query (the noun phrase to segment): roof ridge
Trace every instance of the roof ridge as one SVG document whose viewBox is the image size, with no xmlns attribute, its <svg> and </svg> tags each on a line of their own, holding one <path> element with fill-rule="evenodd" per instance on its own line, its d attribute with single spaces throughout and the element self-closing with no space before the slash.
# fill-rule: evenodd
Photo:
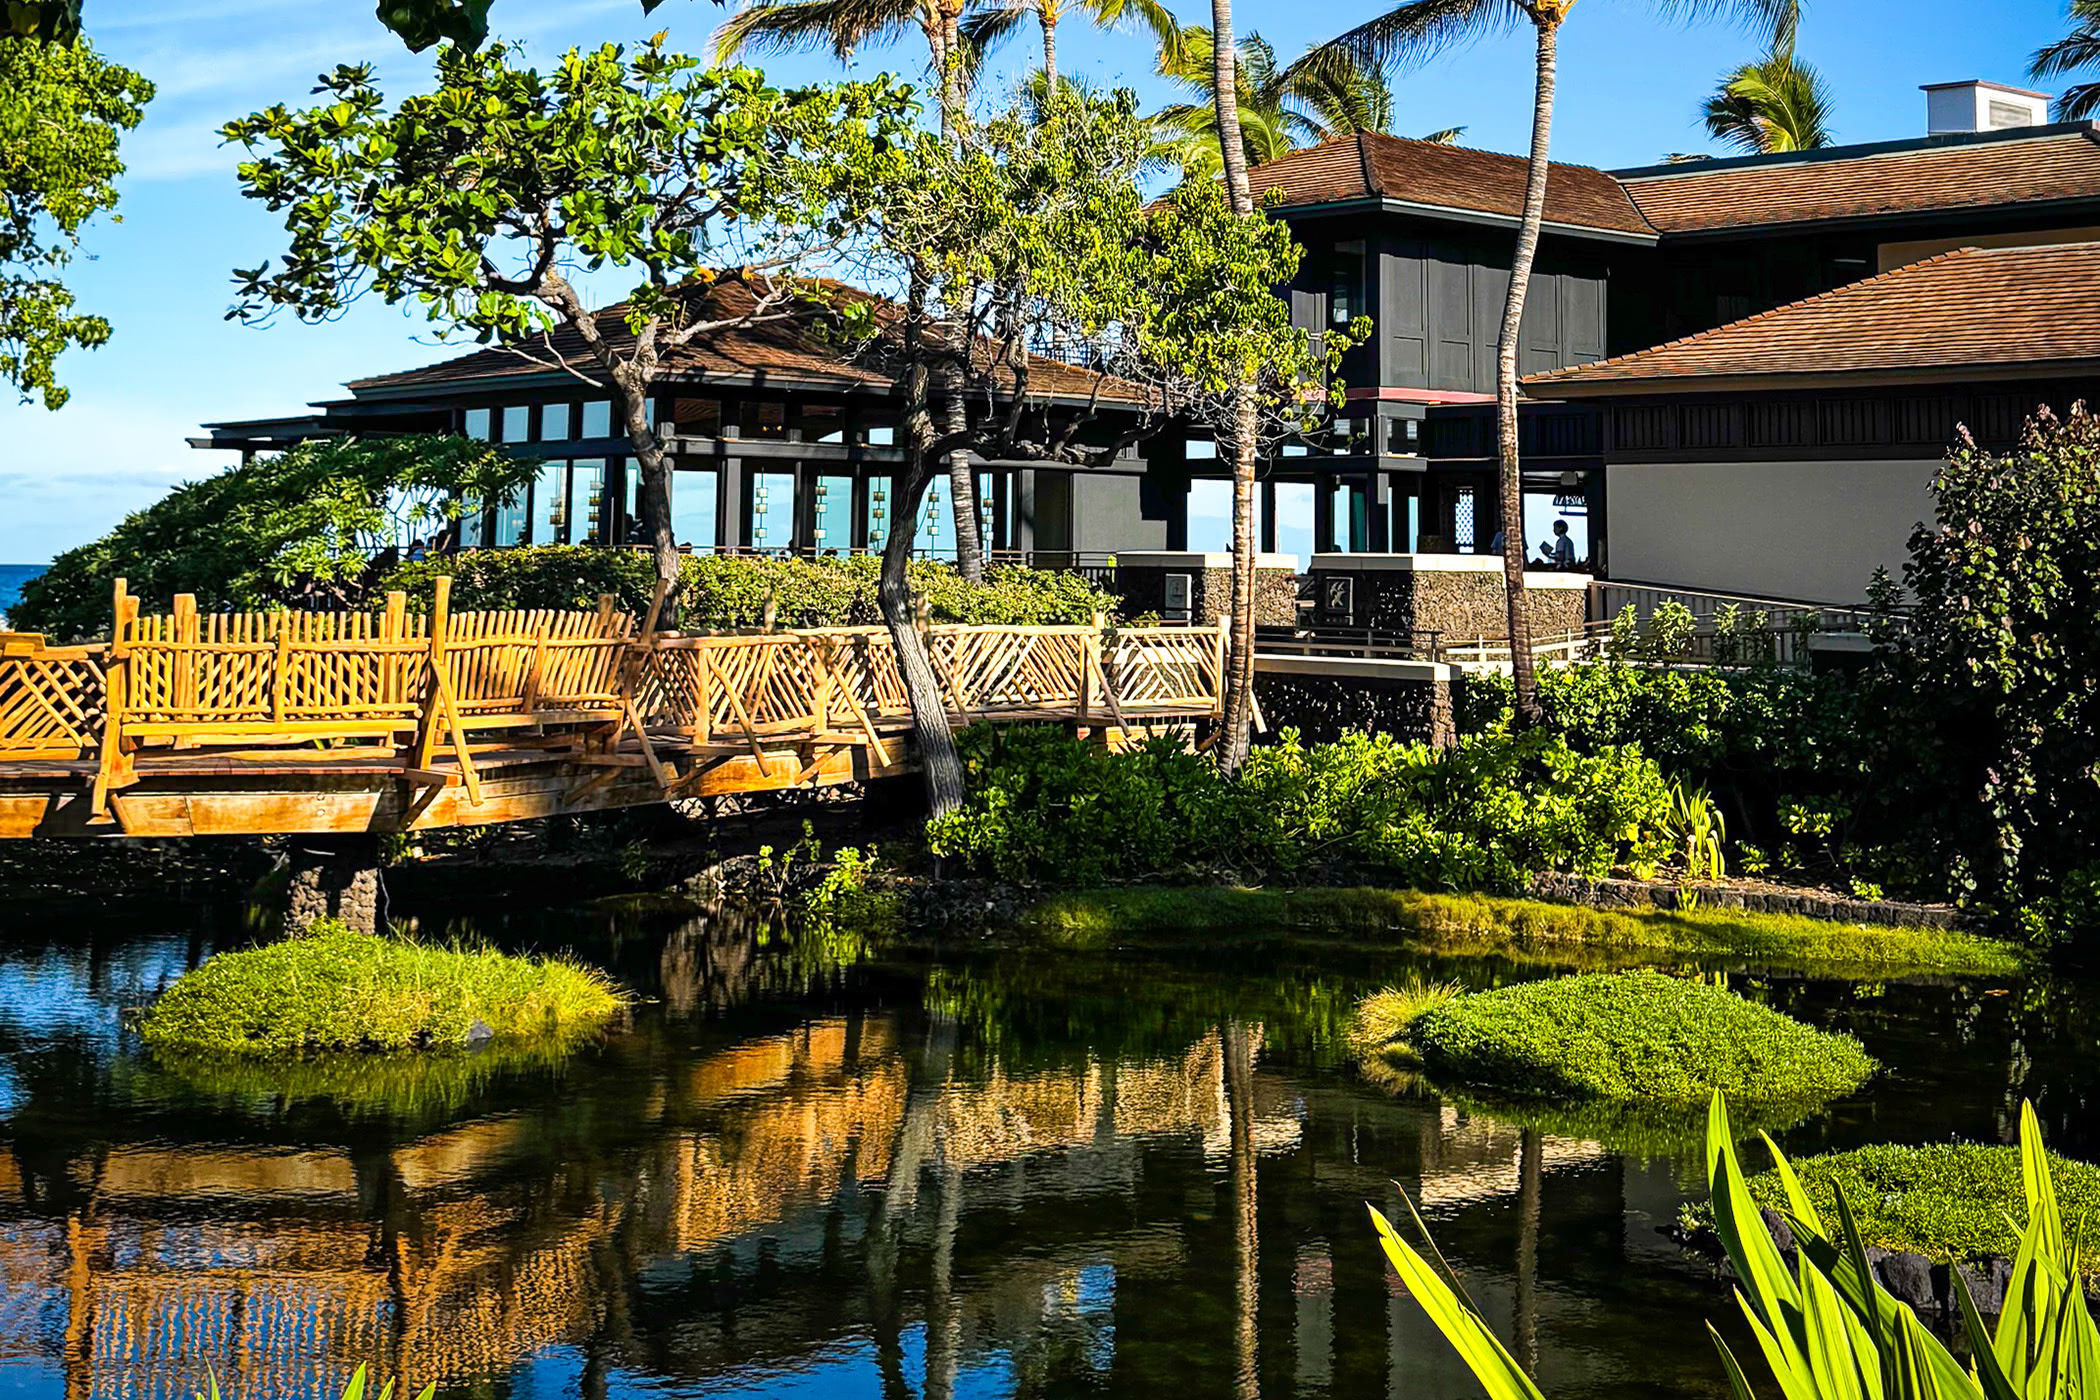
<svg viewBox="0 0 2100 1400">
<path fill-rule="evenodd" d="M 2079 137 L 2100 140 L 2100 122 L 2085 120 L 2016 128 L 2003 128 L 1977 132 L 1940 132 L 1923 136 L 1853 143 L 1791 151 L 1722 156 L 1705 160 L 1623 167 L 1606 172 L 1623 184 L 1646 184 L 1694 178 L 1731 171 L 1811 168 L 1853 161 L 1964 150 L 1985 146 L 2064 140 Z"/>
<path fill-rule="evenodd" d="M 1451 142 L 1436 142 L 1385 131 L 1363 130 L 1356 135 L 1386 141 L 1447 151 L 1456 151 L 1499 158 L 1525 164 L 1529 162 L 1528 154 L 1494 150 Z M 1586 171 L 1613 178 L 1609 172 L 1598 166 L 1551 157 L 1549 165 L 1565 169 Z M 1316 150 L 1329 141 L 1302 150 Z"/>
<path fill-rule="evenodd" d="M 1751 326 L 1774 317 L 1846 295 L 1930 265 L 1987 251 L 1975 245 L 1964 245 L 1911 263 L 1903 264 L 1862 279 L 1744 317 L 1632 352 L 1576 366 L 1568 366 L 1526 377 L 1531 382 L 1547 382 L 1578 372 L 1625 364 L 1677 348 L 1724 330 Z M 2031 252 L 2037 247 L 2054 247 L 2066 245 L 2028 245 L 2018 250 Z"/>
</svg>

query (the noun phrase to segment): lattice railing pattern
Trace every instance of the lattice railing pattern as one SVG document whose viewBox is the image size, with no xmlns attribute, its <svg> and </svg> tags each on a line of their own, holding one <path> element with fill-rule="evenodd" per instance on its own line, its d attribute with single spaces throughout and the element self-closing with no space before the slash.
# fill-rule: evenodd
<svg viewBox="0 0 2100 1400">
<path fill-rule="evenodd" d="M 0 759 L 95 760 L 94 810 L 105 812 L 110 793 L 135 781 L 141 751 L 272 746 L 353 759 L 375 754 L 419 783 L 465 782 L 473 802 L 482 800 L 470 736 L 486 748 L 490 731 L 530 726 L 534 745 L 574 746 L 595 763 L 623 739 L 638 741 L 651 774 L 668 787 L 675 781 L 650 740 L 675 736 L 703 745 L 747 748 L 766 768 L 765 744 L 866 742 L 888 762 L 884 738 L 909 722 L 910 709 L 890 634 L 879 626 L 754 634 L 637 636 L 635 622 L 606 597 L 596 611 L 449 612 L 449 580 L 440 579 L 431 612 L 412 616 L 397 593 L 381 612 L 200 614 L 185 596 L 170 614 L 143 616 L 119 583 L 112 643 L 59 649 L 30 634 L 0 634 Z M 928 657 L 947 709 L 960 720 L 1041 718 L 1116 725 L 1214 710 L 1223 668 L 1222 633 L 1172 628 L 1106 630 L 1098 626 L 937 626 L 924 632 Z M 457 775 L 432 770 L 439 749 L 457 758 Z"/>
</svg>

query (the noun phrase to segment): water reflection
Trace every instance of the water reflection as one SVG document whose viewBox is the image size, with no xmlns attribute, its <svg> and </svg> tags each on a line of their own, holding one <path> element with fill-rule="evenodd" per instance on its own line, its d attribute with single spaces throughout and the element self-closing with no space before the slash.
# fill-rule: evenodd
<svg viewBox="0 0 2100 1400">
<path fill-rule="evenodd" d="M 541 920 L 511 936 L 596 958 L 648 997 L 630 1026 L 564 1061 L 483 1062 L 436 1094 L 361 1094 L 309 1079 L 220 1083 L 141 1060 L 119 1015 L 234 935 L 92 932 L 86 943 L 0 946 L 0 1388 L 32 1397 L 188 1397 L 212 1370 L 237 1397 L 333 1396 L 358 1362 L 477 1396 L 855 1394 L 932 1399 L 1084 1392 L 1134 1396 L 1466 1396 L 1474 1387 L 1415 1305 L 1390 1285 L 1361 1215 L 1366 1199 L 1395 1212 L 1394 1178 L 1421 1200 L 1477 1300 L 1558 1396 L 1720 1394 L 1699 1319 L 1726 1316 L 1725 1296 L 1663 1236 L 1694 1162 L 1628 1160 L 1591 1141 L 1481 1116 L 1419 1090 L 1396 1096 L 1358 1081 L 1339 1059 L 1334 1024 L 1355 994 L 1402 974 L 1391 955 L 1261 949 L 1228 961 L 999 954 L 847 969 L 795 941 L 722 920 Z M 1881 1092 L 1802 1128 L 1789 1144 L 1987 1131 L 2009 1095 L 2042 1091 L 2048 1120 L 2082 1118 L 2081 1022 L 2054 1000 L 1957 986 L 1891 986 L 1870 999 L 1832 984 L 1754 988 L 1812 1020 L 1854 1028 L 1898 1073 Z M 1502 976 L 1496 967 L 1442 965 L 1438 975 Z"/>
</svg>

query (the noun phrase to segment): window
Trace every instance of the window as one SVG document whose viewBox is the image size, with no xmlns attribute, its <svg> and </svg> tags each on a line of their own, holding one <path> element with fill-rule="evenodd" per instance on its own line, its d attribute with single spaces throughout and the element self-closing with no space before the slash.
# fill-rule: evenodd
<svg viewBox="0 0 2100 1400">
<path fill-rule="evenodd" d="M 1186 445 L 1185 455 L 1188 460 L 1215 460 L 1217 456 L 1217 443 L 1210 439 L 1190 439 Z"/>
<path fill-rule="evenodd" d="M 895 445 L 895 426 L 884 424 L 869 426 L 866 430 L 866 445 L 887 447 Z"/>
<path fill-rule="evenodd" d="M 582 459 L 572 463 L 566 519 L 569 544 L 602 544 L 599 537 L 600 511 L 604 485 L 605 463 L 603 459 Z"/>
<path fill-rule="evenodd" d="M 893 507 L 890 478 L 883 476 L 869 476 L 868 482 L 867 533 L 871 548 L 880 550 L 883 546 L 892 516 Z"/>
<path fill-rule="evenodd" d="M 784 438 L 786 417 L 785 404 L 779 401 L 745 403 L 741 430 L 745 437 L 778 439 Z"/>
<path fill-rule="evenodd" d="M 600 439 L 612 436 L 611 419 L 611 406 L 608 400 L 584 403 L 581 408 L 581 427 L 579 436 L 584 439 Z"/>
<path fill-rule="evenodd" d="M 1471 554 L 1480 552 L 1480 543 L 1476 534 L 1476 495 L 1474 486 L 1466 485 L 1458 489 L 1454 509 L 1454 535 L 1458 553 Z"/>
<path fill-rule="evenodd" d="M 802 440 L 809 442 L 840 443 L 844 442 L 844 407 L 839 405 L 802 405 L 798 412 L 798 425 L 802 431 Z"/>
<path fill-rule="evenodd" d="M 707 436 L 719 436 L 721 423 L 721 404 L 719 400 L 706 398 L 678 398 L 673 401 L 673 416 L 676 432 L 682 435 Z"/>
<path fill-rule="evenodd" d="M 490 543 L 499 548 L 515 546 L 523 542 L 528 513 L 525 493 L 521 490 L 512 500 L 494 509 L 494 528 Z"/>
<path fill-rule="evenodd" d="M 491 410 L 484 408 L 467 409 L 464 416 L 464 435 L 471 439 L 482 441 L 491 441 Z"/>
<path fill-rule="evenodd" d="M 854 537 L 852 508 L 854 482 L 850 476 L 818 476 L 815 483 L 813 547 L 820 553 L 834 552 L 845 553 L 852 548 Z"/>
<path fill-rule="evenodd" d="M 1339 243 L 1335 248 L 1331 267 L 1330 322 L 1336 326 L 1346 326 L 1358 316 L 1368 314 L 1364 292 L 1364 267 L 1365 245 L 1361 242 Z"/>
<path fill-rule="evenodd" d="M 502 411 L 502 441 L 506 443 L 523 443 L 529 439 L 529 423 L 530 407 L 525 405 L 506 406 Z"/>
<path fill-rule="evenodd" d="M 541 424 L 540 441 L 563 442 L 571 439 L 571 405 L 565 402 L 544 404 L 541 409 Z"/>
<path fill-rule="evenodd" d="M 793 546 L 796 507 L 795 494 L 795 476 L 783 473 L 758 473 L 753 478 L 751 513 L 751 541 L 756 548 L 783 550 Z"/>
<path fill-rule="evenodd" d="M 1311 484 L 1278 482 L 1275 489 L 1275 541 L 1278 552 L 1297 556 L 1303 563 L 1313 555 L 1314 490 Z"/>
<path fill-rule="evenodd" d="M 567 462 L 551 461 L 543 464 L 532 488 L 532 503 L 529 542 L 535 545 L 560 544 L 566 519 L 567 495 Z"/>
<path fill-rule="evenodd" d="M 676 470 L 672 480 L 672 524 L 674 536 L 678 544 L 704 551 L 713 549 L 717 543 L 717 503 L 718 477 L 714 470 Z"/>
<path fill-rule="evenodd" d="M 1233 482 L 1221 479 L 1196 479 L 1191 481 L 1187 501 L 1187 541 L 1189 550 L 1207 553 L 1228 552 L 1232 546 L 1232 504 Z M 1261 493 L 1257 490 L 1257 503 Z"/>
</svg>

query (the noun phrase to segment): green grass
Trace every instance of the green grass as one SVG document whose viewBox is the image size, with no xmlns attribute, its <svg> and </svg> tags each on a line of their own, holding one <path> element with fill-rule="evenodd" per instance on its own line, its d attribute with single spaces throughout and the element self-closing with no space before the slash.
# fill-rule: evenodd
<svg viewBox="0 0 2100 1400">
<path fill-rule="evenodd" d="M 164 1099 L 174 1090 L 211 1101 L 224 1108 L 271 1118 L 306 1104 L 326 1104 L 343 1117 L 423 1124 L 442 1122 L 501 1080 L 555 1073 L 569 1063 L 572 1052 L 595 1034 L 595 1027 L 578 1026 L 548 1034 L 504 1040 L 477 1051 L 439 1049 L 413 1054 L 376 1054 L 338 1051 L 279 1058 L 165 1050 L 138 1062 L 134 1071 L 149 1080 L 151 1096 Z"/>
<path fill-rule="evenodd" d="M 485 1024 L 499 1041 L 530 1036 L 571 1034 L 602 1025 L 621 1005 L 621 995 L 602 973 L 569 962 L 512 956 L 490 949 L 439 948 L 397 938 L 359 934 L 339 925 L 318 927 L 311 935 L 215 956 L 177 980 L 148 1011 L 140 1027 L 144 1042 L 157 1050 L 257 1056 L 325 1051 L 465 1047 L 475 1021 Z"/>
<path fill-rule="evenodd" d="M 1200 938 L 1283 931 L 1396 941 L 1445 954 L 1502 956 L 1536 964 L 1581 967 L 1621 966 L 1668 957 L 1706 964 L 1795 970 L 1837 976 L 1881 977 L 1926 974 L 2010 976 L 2026 969 L 2029 955 L 2015 945 L 1965 931 L 1861 925 L 1737 911 L 1600 910 L 1538 901 L 1361 888 L 1296 890 L 1141 887 L 1056 896 L 1033 910 L 1026 923 L 1040 935 L 1078 946 L 1100 947 L 1134 936 Z"/>
<path fill-rule="evenodd" d="M 1566 1102 L 1608 1101 L 1690 1105 L 1706 1100 L 1717 1088 L 1741 1103 L 1826 1100 L 1850 1093 L 1870 1078 L 1877 1065 L 1853 1038 L 1820 1031 L 1720 988 L 1650 972 L 1561 977 L 1459 996 L 1431 1006 L 1395 1029 L 1386 1040 L 1402 1039 L 1415 1051 L 1432 1081 L 1515 1099 Z"/>
<path fill-rule="evenodd" d="M 1793 1167 L 1825 1223 L 1835 1222 L 1834 1194 L 1842 1189 L 1867 1245 L 1922 1254 L 1942 1263 L 1992 1256 L 2012 1256 L 2020 1245 L 2018 1223 L 2027 1219 L 2018 1147 L 1944 1143 L 1924 1146 L 1881 1145 L 1793 1160 Z M 2079 1267 L 2088 1277 L 2100 1273 L 2100 1167 L 2051 1155 L 2050 1166 L 2068 1237 L 2078 1241 Z M 1749 1179 L 1750 1193 L 1759 1204 L 1785 1210 L 1784 1193 L 1776 1173 L 1767 1171 Z M 1691 1229 L 1711 1229 L 1711 1205 L 1701 1203 L 1685 1207 L 1682 1222 Z"/>
</svg>

